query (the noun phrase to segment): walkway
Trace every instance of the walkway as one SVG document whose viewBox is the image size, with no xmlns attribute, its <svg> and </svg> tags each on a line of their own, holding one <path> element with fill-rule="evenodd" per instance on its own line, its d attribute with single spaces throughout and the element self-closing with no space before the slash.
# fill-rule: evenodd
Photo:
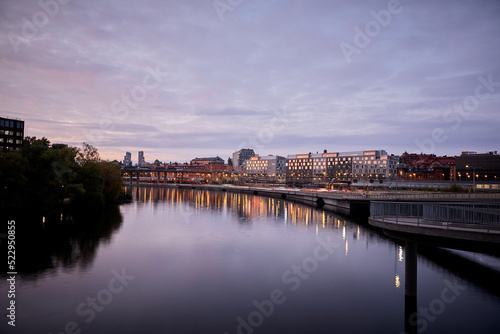
<svg viewBox="0 0 500 334">
<path fill-rule="evenodd" d="M 436 203 L 422 202 L 418 203 L 404 202 L 371 202 L 369 224 L 387 230 L 402 233 L 406 233 L 424 236 L 485 242 L 490 243 L 500 243 L 500 203 Z"/>
</svg>

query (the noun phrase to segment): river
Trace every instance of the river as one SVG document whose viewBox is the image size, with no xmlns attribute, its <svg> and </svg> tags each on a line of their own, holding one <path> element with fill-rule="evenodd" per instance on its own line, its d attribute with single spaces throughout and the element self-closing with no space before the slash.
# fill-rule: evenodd
<svg viewBox="0 0 500 334">
<path fill-rule="evenodd" d="M 0 328 L 3 333 L 255 333 L 405 333 L 405 245 L 387 237 L 362 222 L 357 222 L 335 214 L 288 201 L 235 193 L 167 188 L 130 188 L 134 201 L 109 210 L 86 226 L 62 224 L 48 228 L 18 243 L 18 272 L 15 283 L 16 327 L 8 325 L 9 318 L 4 316 Z M 499 280 L 500 271 L 493 267 L 471 271 L 470 261 L 481 264 L 482 254 L 462 258 L 455 252 L 431 249 L 418 254 L 418 310 L 413 319 L 418 333 L 498 333 L 500 329 L 500 292 L 487 283 Z M 4 275 L 0 286 L 2 307 L 8 307 L 9 276 Z"/>
</svg>

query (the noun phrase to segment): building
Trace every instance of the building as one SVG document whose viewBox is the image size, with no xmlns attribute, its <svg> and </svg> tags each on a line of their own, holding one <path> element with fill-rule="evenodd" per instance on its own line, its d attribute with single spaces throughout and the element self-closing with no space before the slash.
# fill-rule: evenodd
<svg viewBox="0 0 500 334">
<path fill-rule="evenodd" d="M 189 165 L 191 169 L 198 169 L 203 171 L 218 172 L 232 172 L 232 166 L 224 163 L 226 162 L 218 156 L 214 157 L 196 158 L 191 160 Z"/>
<path fill-rule="evenodd" d="M 452 181 L 456 180 L 457 173 L 456 170 L 456 157 L 441 156 L 437 156 L 433 154 L 422 154 L 410 153 L 404 152 L 400 157 L 400 168 L 412 169 L 415 173 L 416 170 L 427 170 L 435 168 L 446 167 L 449 169 L 449 175 L 448 179 Z M 398 174 L 398 178 L 402 176 L 400 172 L 405 172 L 402 169 Z M 424 173 L 429 173 L 432 171 L 428 171 Z"/>
<path fill-rule="evenodd" d="M 126 153 L 123 160 L 123 165 L 126 166 L 131 166 L 132 164 L 132 159 L 131 154 L 130 152 L 126 152 Z"/>
<path fill-rule="evenodd" d="M 450 170 L 449 166 L 437 166 L 432 168 L 422 168 L 402 167 L 398 168 L 398 179 L 402 180 L 419 181 L 450 181 Z"/>
<path fill-rule="evenodd" d="M 54 149 L 61 149 L 68 148 L 68 144 L 60 143 L 55 143 L 50 146 Z"/>
<path fill-rule="evenodd" d="M 238 172 L 243 170 L 243 166 L 244 162 L 248 160 L 252 157 L 256 155 L 253 149 L 242 149 L 238 151 L 233 153 L 232 162 L 234 171 Z"/>
<path fill-rule="evenodd" d="M 190 163 L 193 164 L 200 164 L 204 165 L 215 164 L 224 164 L 224 160 L 218 156 L 214 157 L 212 157 L 198 158 L 192 159 Z"/>
<path fill-rule="evenodd" d="M 194 162 L 195 158 L 189 163 L 174 163 L 166 164 L 165 167 L 169 170 L 183 171 L 198 172 L 232 172 L 232 165 L 221 163 L 213 163 L 205 164 Z"/>
<path fill-rule="evenodd" d="M 19 151 L 22 149 L 24 136 L 24 121 L 20 120 L 0 117 L 0 151 L 6 152 Z"/>
<path fill-rule="evenodd" d="M 253 180 L 261 182 L 282 182 L 285 180 L 286 166 L 286 158 L 281 156 L 268 155 L 267 157 L 254 156 L 244 162 L 244 173 L 249 176 Z"/>
<path fill-rule="evenodd" d="M 143 151 L 139 151 L 138 154 L 138 166 L 140 166 L 145 163 L 144 153 Z"/>
<path fill-rule="evenodd" d="M 382 150 L 343 152 L 328 153 L 325 149 L 323 153 L 314 153 L 290 155 L 287 157 L 286 176 L 287 183 L 293 185 L 316 184 L 351 183 L 366 180 L 372 182 L 375 180 L 393 179 L 396 177 L 398 160 L 394 155 L 389 156 L 386 151 Z"/>
<path fill-rule="evenodd" d="M 500 156 L 497 151 L 493 151 L 486 153 L 478 153 L 474 151 L 470 152 L 464 152 L 459 156 L 456 157 L 456 161 L 457 179 L 461 181 L 474 181 L 474 174 L 476 182 L 493 181 L 500 181 Z"/>
<path fill-rule="evenodd" d="M 441 156 L 443 157 L 438 157 L 429 165 L 431 168 L 442 167 L 448 167 L 449 169 L 449 180 L 451 181 L 455 181 L 457 176 L 456 167 L 456 157 L 455 157 Z"/>
<path fill-rule="evenodd" d="M 399 158 L 393 155 L 389 155 L 385 150 L 371 150 L 373 151 L 352 152 L 353 170 L 353 178 L 360 180 L 389 180 L 396 179 L 399 160 Z"/>
</svg>

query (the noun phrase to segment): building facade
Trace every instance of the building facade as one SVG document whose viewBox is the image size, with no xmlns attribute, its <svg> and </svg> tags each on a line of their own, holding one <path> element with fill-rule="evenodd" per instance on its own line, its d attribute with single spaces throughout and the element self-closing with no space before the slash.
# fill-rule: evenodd
<svg viewBox="0 0 500 334">
<path fill-rule="evenodd" d="M 456 180 L 457 173 L 456 168 L 456 157 L 448 156 L 437 156 L 433 154 L 426 154 L 420 153 L 420 154 L 404 152 L 400 157 L 400 166 L 398 167 L 409 169 L 416 170 L 427 170 L 435 168 L 447 167 L 449 170 L 449 180 L 454 181 Z M 401 176 L 402 171 L 398 172 L 398 178 L 402 177 Z M 427 171 L 423 173 L 428 173 L 431 171 Z"/>
<path fill-rule="evenodd" d="M 130 152 L 126 152 L 126 153 L 123 160 L 123 165 L 126 166 L 131 166 L 132 164 L 132 157 Z"/>
<path fill-rule="evenodd" d="M 398 179 L 402 180 L 417 181 L 450 181 L 450 168 L 447 166 L 437 166 L 432 168 L 422 168 L 402 167 L 398 168 Z"/>
<path fill-rule="evenodd" d="M 145 163 L 144 153 L 143 151 L 139 151 L 138 154 L 138 166 L 140 166 Z"/>
<path fill-rule="evenodd" d="M 233 171 L 234 171 L 238 172 L 244 170 L 243 165 L 245 161 L 250 160 L 250 158 L 256 155 L 253 149 L 242 149 L 238 151 L 233 153 L 232 161 L 233 167 Z"/>
<path fill-rule="evenodd" d="M 286 176 L 287 183 L 292 185 L 317 184 L 350 183 L 356 183 L 361 180 L 376 180 L 393 179 L 396 177 L 398 161 L 396 157 L 388 155 L 386 151 L 382 150 L 343 152 L 336 152 L 330 153 L 325 150 L 323 153 L 314 153 L 290 155 L 287 157 Z"/>
<path fill-rule="evenodd" d="M 24 131 L 24 121 L 16 119 L 4 118 L 0 117 L 0 151 L 7 152 L 20 151 L 23 145 Z"/>
<path fill-rule="evenodd" d="M 211 157 L 197 158 L 190 160 L 191 164 L 200 164 L 204 165 L 215 164 L 224 164 L 224 160 L 218 156 L 214 157 Z"/>
<path fill-rule="evenodd" d="M 233 167 L 225 163 L 224 159 L 223 159 L 218 156 L 215 157 L 196 158 L 191 160 L 189 165 L 195 168 L 199 168 L 195 166 L 202 166 L 201 169 L 205 171 L 218 172 L 231 172 Z"/>
<path fill-rule="evenodd" d="M 456 157 L 456 161 L 457 179 L 463 181 L 473 181 L 474 179 L 477 181 L 500 181 L 500 156 L 497 151 L 493 151 L 486 153 L 481 153 L 479 154 L 474 151 L 464 152 L 459 156 Z"/>
<path fill-rule="evenodd" d="M 286 168 L 286 157 L 270 155 L 265 157 L 255 156 L 252 157 L 248 160 L 246 160 L 244 165 L 245 167 L 244 173 L 248 176 L 253 180 L 264 182 L 284 182 L 285 178 Z"/>
<path fill-rule="evenodd" d="M 353 179 L 363 180 L 367 179 L 372 180 L 391 180 L 397 177 L 398 158 L 393 155 L 389 155 L 385 150 L 372 150 L 368 151 L 352 152 L 353 170 Z"/>
</svg>

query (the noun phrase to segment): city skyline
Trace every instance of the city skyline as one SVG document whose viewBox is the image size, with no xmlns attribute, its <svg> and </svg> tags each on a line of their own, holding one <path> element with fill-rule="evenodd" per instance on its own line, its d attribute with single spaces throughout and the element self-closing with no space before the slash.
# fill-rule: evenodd
<svg viewBox="0 0 500 334">
<path fill-rule="evenodd" d="M 241 148 L 252 148 L 262 156 L 313 152 L 333 149 L 340 152 L 380 148 L 397 155 L 407 152 L 458 155 L 463 151 L 496 151 L 500 142 L 498 108 L 500 104 L 500 40 L 496 37 L 500 31 L 500 3 L 486 0 L 479 6 L 474 1 L 374 1 L 354 4 L 329 1 L 225 1 L 152 1 L 141 3 L 127 1 L 87 2 L 43 0 L 39 2 L 3 1 L 0 5 L 0 68 L 2 72 L 0 116 L 25 120 L 25 136 L 48 137 L 52 143 L 65 143 L 76 147 L 87 141 L 98 148 L 103 159 L 122 160 L 124 153 L 143 151 L 148 161 L 188 161 L 194 157 L 217 155 L 226 159 Z"/>
</svg>

